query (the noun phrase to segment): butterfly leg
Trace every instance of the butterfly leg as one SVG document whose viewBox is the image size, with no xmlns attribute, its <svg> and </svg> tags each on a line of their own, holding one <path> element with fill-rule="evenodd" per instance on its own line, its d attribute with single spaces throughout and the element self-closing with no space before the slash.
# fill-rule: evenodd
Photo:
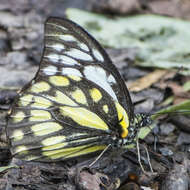
<svg viewBox="0 0 190 190">
<path fill-rule="evenodd" d="M 143 166 L 141 162 L 141 158 L 140 151 L 138 137 L 136 140 L 137 153 L 138 157 L 138 161 L 141 168 L 144 173 L 145 173 L 144 167 Z"/>
<path fill-rule="evenodd" d="M 146 173 L 142 164 L 141 161 L 140 149 L 139 144 L 138 137 L 136 141 L 137 147 L 138 161 L 141 168 L 144 173 Z M 147 146 L 143 146 L 146 152 L 148 162 L 150 169 L 150 170 L 153 174 L 152 164 L 151 166 L 150 157 L 148 151 L 146 147 Z"/>
<path fill-rule="evenodd" d="M 111 145 L 110 143 L 98 156 L 89 166 L 90 169 L 102 156 L 108 149 Z"/>
<path fill-rule="evenodd" d="M 147 147 L 145 146 L 144 145 L 145 152 L 146 150 L 147 158 L 151 172 L 153 173 L 154 172 L 152 168 L 151 161 L 150 163 L 150 158 Z"/>
</svg>

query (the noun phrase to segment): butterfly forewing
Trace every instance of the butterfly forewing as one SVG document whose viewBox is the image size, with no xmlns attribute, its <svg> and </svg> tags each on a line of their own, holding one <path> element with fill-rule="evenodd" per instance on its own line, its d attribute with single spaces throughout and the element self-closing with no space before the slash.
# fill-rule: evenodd
<svg viewBox="0 0 190 190">
<path fill-rule="evenodd" d="M 129 123 L 133 116 L 133 110 L 129 94 L 118 72 L 101 46 L 86 32 L 82 28 L 70 21 L 63 19 L 51 18 L 46 22 L 45 31 L 45 46 L 40 68 L 35 78 L 20 92 L 19 96 L 14 105 L 8 121 L 7 131 L 11 144 L 12 153 L 18 157 L 27 160 L 39 160 L 43 161 L 62 160 L 73 157 L 84 155 L 102 150 L 107 146 L 112 143 L 113 138 L 110 137 L 116 134 L 120 134 L 121 130 L 116 127 L 119 122 L 123 120 L 123 106 L 127 112 L 124 119 Z"/>
<path fill-rule="evenodd" d="M 95 39 L 82 28 L 76 24 L 70 21 L 63 19 L 50 18 L 47 22 L 45 28 L 45 45 L 44 60 L 49 61 L 57 66 L 55 67 L 46 67 L 44 68 L 42 63 L 41 65 L 46 72 L 52 69 L 52 75 L 57 71 L 61 73 L 67 74 L 73 73 L 73 75 L 82 76 L 96 83 L 103 88 L 116 100 L 123 106 L 128 113 L 130 119 L 134 118 L 133 117 L 133 108 L 128 90 L 118 71 L 112 63 L 109 57 L 105 51 Z M 64 69 L 65 66 L 68 69 Z"/>
</svg>

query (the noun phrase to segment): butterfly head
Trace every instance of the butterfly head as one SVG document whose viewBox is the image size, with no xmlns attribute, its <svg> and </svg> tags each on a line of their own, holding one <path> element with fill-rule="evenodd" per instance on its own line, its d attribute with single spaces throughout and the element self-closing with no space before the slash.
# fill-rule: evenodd
<svg viewBox="0 0 190 190">
<path fill-rule="evenodd" d="M 137 121 L 135 121 L 138 128 L 139 128 L 151 125 L 152 124 L 152 120 L 149 114 L 140 113 L 135 115 L 135 120 Z"/>
</svg>

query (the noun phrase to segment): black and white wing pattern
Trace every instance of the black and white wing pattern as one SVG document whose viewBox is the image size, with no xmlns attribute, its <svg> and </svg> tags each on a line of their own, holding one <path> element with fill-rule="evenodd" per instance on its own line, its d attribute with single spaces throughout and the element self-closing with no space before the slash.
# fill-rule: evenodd
<svg viewBox="0 0 190 190">
<path fill-rule="evenodd" d="M 99 43 L 89 34 L 82 28 L 76 24 L 70 21 L 65 19 L 61 19 L 51 18 L 46 22 L 45 47 L 44 58 L 52 63 L 57 64 L 58 62 L 63 64 L 62 66 L 69 68 L 77 68 L 73 71 L 77 71 L 77 75 L 82 76 L 97 84 L 103 88 L 108 94 L 112 96 L 112 98 L 120 103 L 124 107 L 128 114 L 130 119 L 132 119 L 134 114 L 133 107 L 129 93 L 127 88 L 117 69 L 116 69 L 108 55 Z M 64 74 L 70 73 L 71 69 L 66 69 Z M 40 65 L 43 67 L 43 64 Z"/>
<path fill-rule="evenodd" d="M 34 79 L 20 92 L 19 96 L 14 105 L 8 120 L 7 133 L 10 140 L 13 155 L 19 158 L 27 160 L 53 161 L 60 160 L 81 156 L 100 151 L 110 144 L 115 144 L 125 139 L 129 139 L 124 142 L 131 143 L 134 137 L 133 130 L 130 126 L 130 124 L 134 118 L 133 108 L 129 93 L 120 75 L 107 54 L 97 41 L 82 28 L 68 19 L 49 18 L 45 25 L 45 47 L 39 69 Z"/>
</svg>

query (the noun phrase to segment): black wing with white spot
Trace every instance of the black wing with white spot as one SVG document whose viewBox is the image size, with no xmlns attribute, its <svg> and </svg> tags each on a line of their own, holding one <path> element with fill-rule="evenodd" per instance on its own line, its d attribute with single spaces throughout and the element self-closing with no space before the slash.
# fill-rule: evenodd
<svg viewBox="0 0 190 190">
<path fill-rule="evenodd" d="M 112 98 L 120 103 L 124 107 L 128 114 L 130 119 L 133 119 L 133 107 L 129 93 L 125 84 L 118 71 L 112 63 L 108 55 L 105 51 L 95 39 L 82 28 L 78 25 L 66 19 L 51 18 L 47 20 L 45 28 L 45 48 L 43 60 L 41 64 L 41 70 L 43 70 L 45 74 L 50 75 L 57 73 L 61 73 L 65 75 L 72 74 L 80 77 L 82 76 L 102 87 Z M 51 62 L 51 64 L 47 66 L 47 62 Z"/>
</svg>

